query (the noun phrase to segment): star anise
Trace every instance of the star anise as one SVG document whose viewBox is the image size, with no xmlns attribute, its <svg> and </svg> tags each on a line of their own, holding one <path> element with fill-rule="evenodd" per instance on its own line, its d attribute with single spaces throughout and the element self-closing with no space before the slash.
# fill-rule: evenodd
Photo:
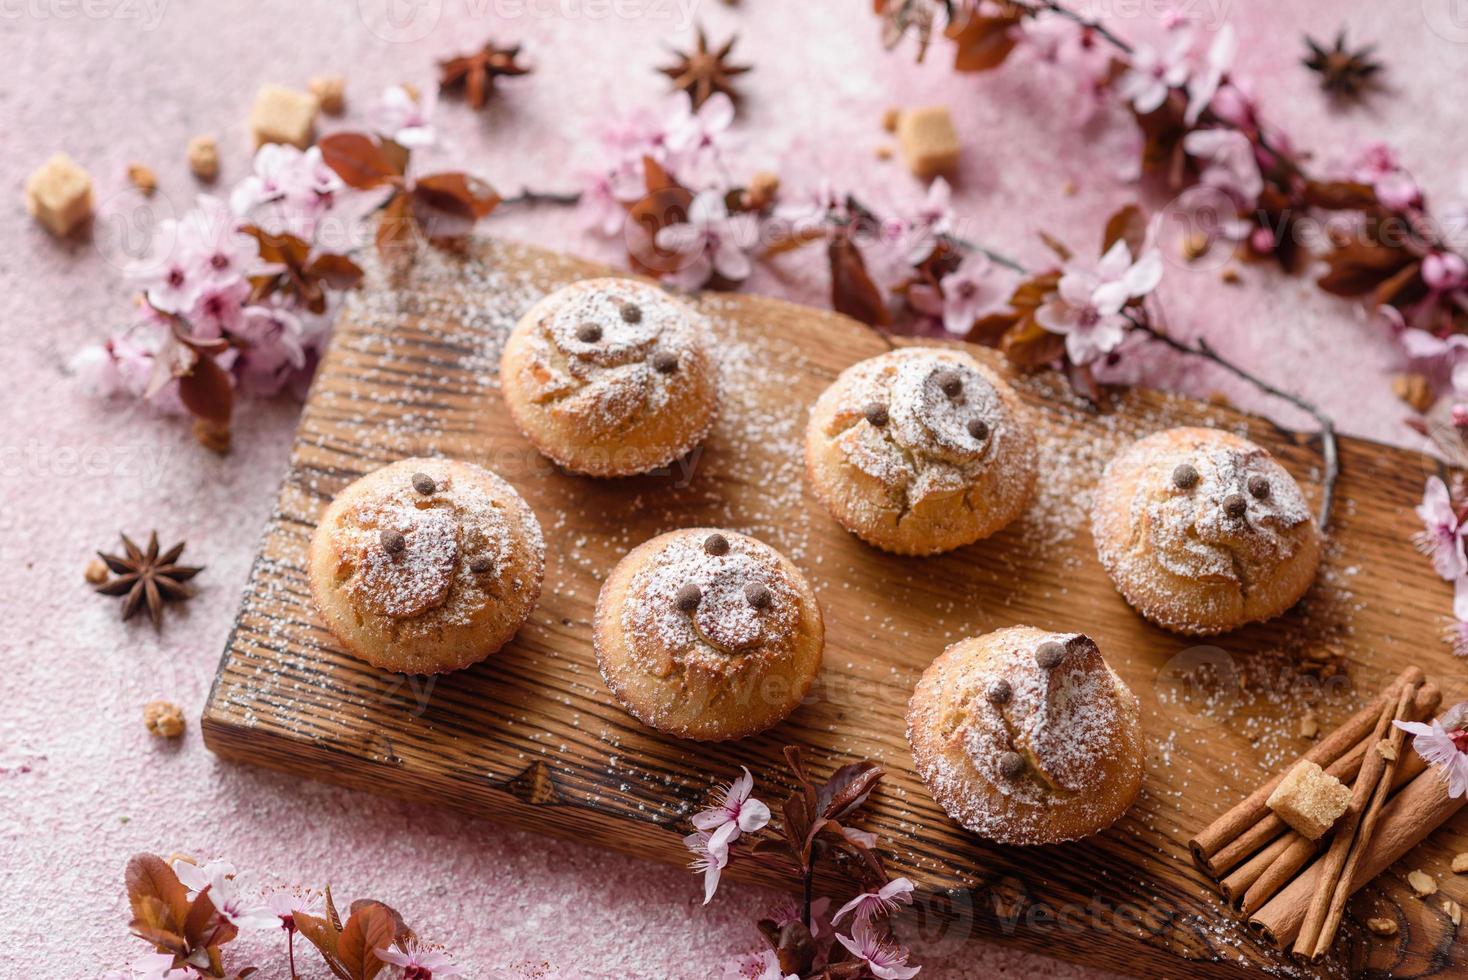
<svg viewBox="0 0 1468 980">
<path fill-rule="evenodd" d="M 495 77 L 525 75 L 531 71 L 530 67 L 516 62 L 522 46 L 499 47 L 491 39 L 478 51 L 440 61 L 440 90 L 463 88 L 466 101 L 475 110 L 482 108 L 493 91 Z"/>
<path fill-rule="evenodd" d="M 122 620 L 130 619 L 145 603 L 155 628 L 161 626 L 164 602 L 187 600 L 195 594 L 193 588 L 185 583 L 201 571 L 203 567 L 183 566 L 176 563 L 186 545 L 181 542 L 161 554 L 156 531 L 151 534 L 146 551 L 141 549 L 125 534 L 120 535 L 126 555 L 120 556 L 99 552 L 99 556 L 117 577 L 96 587 L 96 592 L 113 596 L 123 595 Z"/>
<path fill-rule="evenodd" d="M 1343 28 L 1338 34 L 1332 47 L 1327 48 L 1309 36 L 1304 37 L 1310 53 L 1302 60 L 1305 66 L 1319 75 L 1322 88 L 1331 94 L 1349 98 L 1358 96 L 1373 83 L 1375 75 L 1382 70 L 1382 65 L 1373 59 L 1374 45 L 1367 45 L 1353 51 L 1347 47 L 1345 33 Z"/>
<path fill-rule="evenodd" d="M 674 52 L 679 61 L 657 70 L 671 79 L 675 87 L 691 94 L 693 108 L 697 109 L 716 92 L 721 92 L 732 98 L 738 98 L 731 79 L 751 70 L 752 66 L 730 64 L 728 60 L 738 36 L 733 34 L 718 50 L 710 50 L 706 34 L 701 26 L 697 29 L 696 49 L 690 52 Z"/>
</svg>

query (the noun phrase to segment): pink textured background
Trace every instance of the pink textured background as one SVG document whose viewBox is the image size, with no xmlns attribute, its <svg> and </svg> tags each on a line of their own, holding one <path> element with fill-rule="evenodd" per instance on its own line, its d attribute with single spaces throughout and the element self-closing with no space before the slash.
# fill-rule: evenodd
<svg viewBox="0 0 1468 980">
<path fill-rule="evenodd" d="M 202 131 L 221 136 L 226 187 L 247 170 L 246 114 L 259 83 L 302 85 L 314 72 L 343 70 L 358 111 L 385 83 L 430 81 L 432 58 L 495 37 L 523 40 L 537 73 L 510 84 L 479 116 L 452 102 L 439 110 L 452 145 L 444 152 L 502 187 L 564 188 L 595 155 L 588 137 L 607 110 L 650 103 L 664 88 L 650 68 L 688 27 L 679 16 L 589 17 L 590 5 L 426 0 L 410 23 L 428 34 L 410 42 L 382 38 L 382 0 L 253 0 L 249 4 L 112 0 L 18 0 L 0 5 L 0 313 L 8 378 L 0 390 L 0 588 L 6 596 L 0 651 L 0 977 L 93 976 L 141 951 L 126 935 L 121 866 L 135 850 L 222 856 L 281 881 L 332 882 L 344 897 L 375 895 L 396 904 L 424 936 L 445 940 L 473 975 L 591 977 L 704 978 L 721 956 L 755 946 L 751 920 L 773 896 L 731 886 L 706 910 L 691 875 L 434 811 L 218 764 L 201 745 L 195 724 L 283 468 L 298 408 L 288 402 L 252 405 L 239 419 L 233 455 L 221 459 L 196 448 L 185 426 L 126 405 L 87 402 L 64 373 L 70 354 L 124 316 L 128 290 L 110 253 L 87 242 L 57 243 L 26 219 L 19 197 L 24 175 L 61 147 L 94 173 L 102 201 L 123 190 L 129 161 L 152 165 L 163 183 L 155 208 L 185 209 L 195 189 L 182 161 L 185 140 Z M 696 11 L 716 36 L 741 31 L 740 53 L 756 64 L 739 124 L 741 169 L 776 167 L 792 189 L 827 175 L 881 209 L 921 194 L 899 165 L 876 160 L 881 110 L 890 104 L 949 103 L 966 145 L 956 200 L 967 232 L 1037 261 L 1039 227 L 1091 249 L 1103 216 L 1136 192 L 1112 177 L 1126 156 L 1122 141 L 1075 133 L 1054 75 L 1021 63 L 989 76 L 953 76 L 941 47 L 921 66 L 881 50 L 868 3 L 701 2 Z M 1391 139 L 1437 201 L 1458 197 L 1468 143 L 1460 102 L 1468 48 L 1431 29 L 1446 22 L 1446 3 L 1237 2 L 1226 10 L 1244 38 L 1240 69 L 1260 81 L 1268 115 L 1327 159 L 1376 134 Z M 1388 387 L 1394 351 L 1355 308 L 1264 266 L 1245 268 L 1243 286 L 1222 286 L 1215 271 L 1173 270 L 1163 292 L 1179 333 L 1205 332 L 1222 351 L 1321 402 L 1349 432 L 1415 445 Z M 207 565 L 200 595 L 157 636 L 142 622 L 119 624 L 115 603 L 88 595 L 80 573 L 93 549 L 156 525 L 167 539 L 188 537 L 188 558 Z M 1357 38 L 1379 40 L 1392 91 L 1359 108 L 1331 112 L 1298 60 L 1301 33 L 1332 34 L 1344 18 Z M 1083 976 L 1084 970 L 973 944 L 927 966 L 924 977 Z M 492 217 L 491 232 L 609 259 L 616 250 L 583 234 L 570 212 L 524 209 Z M 823 271 L 809 258 L 758 271 L 748 288 L 823 303 Z M 1221 388 L 1247 406 L 1274 408 L 1192 366 L 1165 359 L 1155 367 L 1155 383 L 1205 395 Z M 159 696 L 185 705 L 191 728 L 181 743 L 165 746 L 144 733 L 141 704 Z M 1131 35 L 1147 29 L 1125 3 L 1112 23 Z M 285 972 L 274 947 L 255 958 L 272 978 Z"/>
</svg>

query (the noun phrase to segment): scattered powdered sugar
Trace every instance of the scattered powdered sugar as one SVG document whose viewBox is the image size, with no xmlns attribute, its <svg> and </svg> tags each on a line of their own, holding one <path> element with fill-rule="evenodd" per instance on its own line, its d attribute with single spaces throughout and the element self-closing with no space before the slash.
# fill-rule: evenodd
<svg viewBox="0 0 1468 980">
<path fill-rule="evenodd" d="M 706 535 L 679 533 L 647 557 L 645 566 L 633 576 L 620 622 L 642 669 L 662 677 L 693 659 L 720 669 L 736 669 L 747 656 L 785 656 L 800 623 L 801 601 L 772 549 L 743 535 L 716 535 L 729 544 L 726 553 L 713 555 L 705 545 Z M 693 609 L 680 608 L 680 601 L 690 589 L 698 590 L 697 602 Z"/>
</svg>

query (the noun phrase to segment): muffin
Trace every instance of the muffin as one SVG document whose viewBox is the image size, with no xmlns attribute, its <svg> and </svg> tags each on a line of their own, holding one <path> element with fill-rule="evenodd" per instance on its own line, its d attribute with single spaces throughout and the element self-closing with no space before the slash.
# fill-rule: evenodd
<svg viewBox="0 0 1468 980">
<path fill-rule="evenodd" d="M 820 668 L 824 643 L 824 621 L 814 593 L 802 573 L 783 555 L 754 538 L 729 531 L 702 528 L 679 530 L 658 536 L 634 549 L 616 566 L 601 588 L 595 611 L 594 637 L 599 666 L 607 685 L 629 713 L 651 727 L 678 737 L 701 740 L 736 739 L 762 731 L 782 720 L 802 702 Z"/>
<path fill-rule="evenodd" d="M 501 391 L 516 425 L 539 451 L 570 472 L 599 477 L 628 476 L 663 467 L 689 451 L 705 437 L 717 416 L 719 401 L 716 364 L 710 353 L 707 323 L 694 310 L 655 286 L 633 279 L 603 278 L 576 282 L 543 298 L 522 317 L 508 339 L 500 364 Z"/>
<path fill-rule="evenodd" d="M 1175 428 L 1143 438 L 1119 454 L 1107 467 L 1097 490 L 1091 525 L 1099 557 L 1122 596 L 1143 616 L 1168 630 L 1191 635 L 1212 635 L 1280 615 L 1304 595 L 1315 578 L 1322 552 L 1322 538 L 1297 483 L 1266 450 L 1233 433 L 1203 428 Z"/>
<path fill-rule="evenodd" d="M 980 836 L 1005 844 L 1045 844 L 1084 838 L 1109 826 L 1128 808 L 1139 790 L 1144 761 L 1137 698 L 1102 658 L 1094 642 L 1082 634 L 1052 633 L 1031 627 L 1011 627 L 952 644 L 923 672 L 909 705 L 907 735 L 918 771 L 935 799 L 956 822 Z"/>
<path fill-rule="evenodd" d="M 845 370 L 815 403 L 807 426 L 805 449 L 807 477 L 812 491 L 839 523 L 868 543 L 897 554 L 926 555 L 951 550 L 994 534 L 1021 514 L 1029 501 L 1035 475 L 1035 443 L 1026 415 L 1013 391 L 992 371 L 961 349 L 905 348 L 862 361 Z"/>
<path fill-rule="evenodd" d="M 544 545 L 537 517 L 514 489 L 494 473 L 466 462 L 418 457 L 387 465 L 351 483 L 331 502 L 317 526 L 309 547 L 308 572 L 312 595 L 324 621 L 347 652 L 381 669 L 425 675 L 464 668 L 494 653 L 513 637 L 538 602 L 544 567 Z"/>
</svg>

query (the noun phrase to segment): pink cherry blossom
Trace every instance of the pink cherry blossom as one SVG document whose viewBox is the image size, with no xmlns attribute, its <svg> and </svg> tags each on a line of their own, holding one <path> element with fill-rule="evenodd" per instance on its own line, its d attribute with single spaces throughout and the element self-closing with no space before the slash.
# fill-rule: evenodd
<svg viewBox="0 0 1468 980">
<path fill-rule="evenodd" d="M 191 980 L 200 976 L 192 967 L 174 968 L 174 956 L 169 953 L 150 953 L 133 960 L 126 969 L 113 971 L 104 975 L 102 980 Z"/>
<path fill-rule="evenodd" d="M 889 221 L 882 233 L 883 238 L 901 251 L 907 264 L 917 264 L 927 259 L 942 237 L 951 231 L 954 216 L 951 201 L 952 193 L 950 184 L 940 176 L 932 181 L 921 204 L 912 212 Z"/>
<path fill-rule="evenodd" d="M 980 317 L 1004 304 L 1011 291 L 1012 282 L 1006 277 L 998 276 L 993 262 L 980 252 L 972 252 L 965 256 L 958 268 L 941 279 L 942 305 L 941 313 L 944 327 L 951 334 L 964 337 Z"/>
<path fill-rule="evenodd" d="M 1392 211 L 1406 211 L 1421 206 L 1421 190 L 1413 177 L 1401 164 L 1395 150 L 1385 143 L 1374 142 L 1366 145 L 1347 169 L 1347 176 L 1352 180 L 1371 185 L 1380 203 Z"/>
<path fill-rule="evenodd" d="M 258 259 L 258 243 L 242 232 L 240 218 L 222 199 L 208 195 L 200 195 L 196 207 L 180 220 L 177 227 L 177 248 L 184 261 L 192 266 L 203 282 L 222 283 L 236 279 L 246 273 L 250 264 Z"/>
<path fill-rule="evenodd" d="M 1204 57 L 1201 71 L 1194 74 L 1187 84 L 1189 101 L 1184 116 L 1184 122 L 1189 127 L 1193 126 L 1211 103 L 1232 63 L 1237 51 L 1237 35 L 1231 24 L 1225 24 L 1216 34 Z"/>
<path fill-rule="evenodd" d="M 375 955 L 383 962 L 400 967 L 402 980 L 450 980 L 463 976 L 460 969 L 443 951 L 430 949 L 413 940 L 408 940 L 402 948 L 387 948 L 375 950 Z"/>
<path fill-rule="evenodd" d="M 612 236 L 624 230 L 628 208 L 645 194 L 645 187 L 640 164 L 624 165 L 610 171 L 588 172 L 583 175 L 581 199 L 578 204 L 586 227 L 605 236 Z"/>
<path fill-rule="evenodd" d="M 716 892 L 723 868 L 727 866 L 729 858 L 728 846 L 718 847 L 712 846 L 712 835 L 699 831 L 682 838 L 684 845 L 693 855 L 690 865 L 690 869 L 704 874 L 705 895 L 704 904 L 708 904 Z"/>
<path fill-rule="evenodd" d="M 1068 266 L 1057 287 L 1057 298 L 1041 306 L 1036 313 L 1036 320 L 1045 329 L 1065 336 L 1067 353 L 1075 365 L 1087 364 L 1116 349 L 1125 338 L 1129 322 L 1121 311 L 1129 301 L 1149 294 L 1160 283 L 1163 262 L 1158 248 L 1148 248 L 1135 263 L 1125 241 L 1118 240 L 1106 253 L 1094 270 Z"/>
<path fill-rule="evenodd" d="M 1422 277 L 1427 286 L 1436 291 L 1450 291 L 1463 289 L 1468 283 L 1468 262 L 1455 253 L 1443 251 L 1434 251 L 1424 257 L 1422 265 Z"/>
<path fill-rule="evenodd" d="M 1209 104 L 1213 114 L 1226 123 L 1248 132 L 1256 131 L 1259 127 L 1259 103 L 1252 84 L 1248 79 L 1231 79 L 1220 84 Z"/>
<path fill-rule="evenodd" d="M 1465 553 L 1464 536 L 1466 531 L 1452 502 L 1447 486 L 1441 478 L 1435 476 L 1428 478 L 1422 502 L 1415 510 L 1424 527 L 1414 537 L 1414 542 L 1420 551 L 1431 558 L 1434 569 L 1445 580 L 1453 581 L 1468 573 L 1468 557 Z"/>
<path fill-rule="evenodd" d="M 834 940 L 833 926 L 829 913 L 831 900 L 825 896 L 813 900 L 811 904 L 809 929 L 813 938 L 818 945 L 827 945 Z M 771 911 L 769 917 L 778 928 L 803 920 L 803 905 L 795 899 L 784 899 Z"/>
<path fill-rule="evenodd" d="M 904 877 L 900 877 L 885 884 L 876 892 L 862 893 L 841 907 L 834 916 L 832 922 L 838 924 L 848 914 L 854 913 L 856 922 L 869 921 L 876 917 L 888 915 L 900 906 L 911 904 L 914 886 L 910 880 Z"/>
<path fill-rule="evenodd" d="M 836 938 L 850 953 L 865 963 L 868 970 L 879 980 L 908 980 L 920 972 L 921 967 L 907 965 L 909 954 L 908 950 L 895 942 L 883 932 L 876 929 L 871 922 L 858 920 L 855 924 L 850 937 L 838 934 Z"/>
<path fill-rule="evenodd" d="M 193 901 L 205 888 L 209 889 L 208 896 L 220 918 L 242 930 L 259 930 L 279 927 L 279 917 L 263 905 L 253 904 L 246 900 L 241 879 L 231 864 L 217 860 L 199 866 L 180 860 L 174 860 L 172 867 L 180 882 L 186 887 L 188 900 Z"/>
<path fill-rule="evenodd" d="M 84 390 L 95 397 L 106 398 L 121 394 L 140 396 L 146 388 L 152 372 L 154 354 L 162 343 L 151 324 L 139 324 L 116 333 L 103 343 L 82 348 L 72 359 L 69 366 Z"/>
<path fill-rule="evenodd" d="M 769 949 L 737 956 L 725 965 L 721 980 L 800 980 L 797 974 L 784 974 L 780 971 L 778 957 L 774 951 Z"/>
<path fill-rule="evenodd" d="M 751 214 L 729 214 L 723 194 L 715 190 L 707 190 L 696 195 L 689 207 L 687 222 L 666 226 L 657 232 L 654 241 L 658 248 L 677 254 L 682 263 L 679 269 L 662 277 L 671 284 L 689 290 L 701 287 L 716 273 L 728 280 L 739 281 L 747 277 L 752 267 L 747 252 L 756 246 L 759 234 L 757 218 Z"/>
<path fill-rule="evenodd" d="M 198 294 L 186 317 L 193 332 L 201 337 L 210 338 L 226 337 L 238 332 L 245 324 L 244 306 L 251 292 L 250 282 L 243 278 L 237 278 L 230 281 L 208 284 Z"/>
<path fill-rule="evenodd" d="M 256 153 L 253 164 L 254 172 L 239 183 L 231 193 L 230 206 L 237 214 L 248 217 L 268 230 L 289 232 L 309 241 L 314 235 L 318 222 L 332 210 L 346 189 L 339 176 L 324 162 L 320 149 L 314 146 L 304 151 L 288 144 L 265 144 Z"/>
<path fill-rule="evenodd" d="M 370 125 L 374 131 L 409 149 L 427 148 L 437 143 L 437 134 L 432 122 L 437 100 L 437 86 L 429 86 L 424 94 L 416 94 L 404 86 L 397 85 L 386 88 L 369 111 Z"/>
<path fill-rule="evenodd" d="M 1436 768 L 1439 774 L 1447 783 L 1450 798 L 1468 796 L 1468 701 L 1456 705 L 1430 724 L 1394 721 L 1395 726 L 1413 735 L 1413 748 L 1428 764 Z"/>
<path fill-rule="evenodd" d="M 293 374 L 306 366 L 305 338 L 301 319 L 290 308 L 277 304 L 248 306 L 243 311 L 242 322 L 234 335 L 244 345 L 232 369 L 244 389 L 253 394 L 270 395 L 278 393 L 291 379 Z"/>
<path fill-rule="evenodd" d="M 690 96 L 686 93 L 674 93 L 666 102 L 662 125 L 663 143 L 675 168 L 698 168 L 717 158 L 724 147 L 725 134 L 733 122 L 736 113 L 732 100 L 723 93 L 715 93 L 695 110 Z"/>
<path fill-rule="evenodd" d="M 1067 19 L 1054 17 L 1025 18 L 1018 29 L 1017 37 L 1029 45 L 1037 58 L 1053 66 L 1075 82 L 1072 123 L 1079 125 L 1091 120 L 1101 108 L 1106 94 L 1110 57 L 1105 46 L 1098 41 L 1094 31 Z"/>
<path fill-rule="evenodd" d="M 1138 112 L 1145 115 L 1161 107 L 1172 89 L 1184 86 L 1188 81 L 1191 70 L 1188 57 L 1193 41 L 1189 33 L 1184 32 L 1163 51 L 1147 45 L 1139 45 L 1133 50 L 1128 67 L 1116 84 L 1116 93 Z"/>
<path fill-rule="evenodd" d="M 1183 150 L 1204 163 L 1200 176 L 1200 183 L 1224 192 L 1242 207 L 1255 202 L 1263 189 L 1263 180 L 1252 143 L 1247 136 L 1233 129 L 1211 128 L 1189 132 L 1183 139 Z"/>
<path fill-rule="evenodd" d="M 709 848 L 726 848 L 736 841 L 742 833 L 752 833 L 762 829 L 768 824 L 771 814 L 767 805 L 752 796 L 753 776 L 747 768 L 741 767 L 744 774 L 722 789 L 722 800 L 717 804 L 693 816 L 691 822 L 700 831 L 710 835 Z"/>
</svg>

